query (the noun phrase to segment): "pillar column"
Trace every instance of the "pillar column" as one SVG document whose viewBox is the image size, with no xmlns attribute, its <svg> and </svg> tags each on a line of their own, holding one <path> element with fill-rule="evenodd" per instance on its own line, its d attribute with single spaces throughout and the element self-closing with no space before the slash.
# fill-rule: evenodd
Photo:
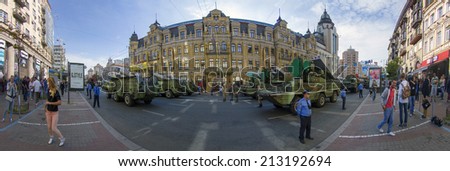
<svg viewBox="0 0 450 171">
<path fill-rule="evenodd" d="M 28 71 L 28 75 L 26 76 L 30 77 L 33 77 L 35 72 L 34 69 L 34 57 L 29 57 L 27 64 Z"/>
<path fill-rule="evenodd" d="M 11 76 L 15 74 L 15 50 L 13 46 L 12 45 L 8 47 L 6 51 L 6 60 L 7 66 L 5 76 L 5 78 L 9 78 Z"/>
</svg>

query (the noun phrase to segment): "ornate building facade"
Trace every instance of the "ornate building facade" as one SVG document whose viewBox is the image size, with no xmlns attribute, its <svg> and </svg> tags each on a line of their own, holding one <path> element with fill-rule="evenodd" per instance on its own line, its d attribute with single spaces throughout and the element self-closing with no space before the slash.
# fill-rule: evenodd
<svg viewBox="0 0 450 171">
<path fill-rule="evenodd" d="M 179 76 L 184 75 L 196 81 L 203 80 L 212 81 L 204 76 L 212 72 L 222 74 L 227 81 L 232 81 L 234 73 L 244 73 L 250 70 L 257 71 L 263 68 L 289 66 L 294 58 L 310 59 L 319 57 L 325 59 L 335 57 L 329 66 L 337 66 L 338 60 L 338 38 L 335 26 L 327 12 L 323 14 L 317 28 L 317 32 L 312 33 L 308 30 L 306 34 L 295 32 L 288 28 L 288 22 L 279 17 L 274 25 L 261 22 L 242 19 L 231 18 L 215 8 L 207 16 L 197 20 L 193 20 L 162 27 L 157 21 L 150 25 L 148 33 L 140 39 L 135 32 L 130 38 L 129 53 L 131 70 L 135 72 L 142 72 L 144 76 L 156 72 Z"/>
<path fill-rule="evenodd" d="M 52 59 L 53 39 L 54 35 L 53 30 L 53 19 L 51 13 L 51 7 L 48 0 L 38 0 L 32 1 L 28 0 L 0 0 L 0 73 L 6 77 L 19 74 L 20 77 L 26 76 L 42 78 L 48 75 L 49 68 L 52 66 Z"/>
</svg>

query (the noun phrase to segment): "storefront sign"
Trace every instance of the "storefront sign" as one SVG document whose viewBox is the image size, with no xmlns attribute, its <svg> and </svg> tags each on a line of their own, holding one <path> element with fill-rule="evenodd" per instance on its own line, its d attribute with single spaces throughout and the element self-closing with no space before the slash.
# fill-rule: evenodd
<svg viewBox="0 0 450 171">
<path fill-rule="evenodd" d="M 28 53 L 22 50 L 20 52 L 20 56 L 23 58 L 28 60 L 29 56 Z"/>
<path fill-rule="evenodd" d="M 427 59 L 422 62 L 421 67 L 425 67 L 438 62 L 444 61 L 444 60 L 449 58 L 449 51 L 447 50 L 436 56 L 431 57 Z"/>
<path fill-rule="evenodd" d="M 72 90 L 83 90 L 84 88 L 84 64 L 76 63 L 69 63 L 69 77 L 70 87 L 68 87 Z"/>
<path fill-rule="evenodd" d="M 3 49 L 1 48 L 5 49 L 6 47 L 6 42 L 5 41 L 0 39 L 0 49 Z"/>
</svg>

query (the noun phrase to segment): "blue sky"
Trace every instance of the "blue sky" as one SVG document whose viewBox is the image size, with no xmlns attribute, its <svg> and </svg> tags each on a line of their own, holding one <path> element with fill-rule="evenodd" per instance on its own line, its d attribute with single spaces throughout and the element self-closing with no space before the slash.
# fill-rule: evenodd
<svg viewBox="0 0 450 171">
<path fill-rule="evenodd" d="M 274 24 L 278 16 L 278 9 L 281 8 L 281 17 L 288 22 L 288 27 L 297 32 L 305 33 L 309 26 L 312 32 L 316 26 L 325 7 L 336 25 L 340 39 L 340 54 L 351 46 L 360 52 L 360 60 L 372 59 L 379 61 L 387 59 L 387 45 L 399 15 L 406 0 L 297 0 L 172 0 L 50 0 L 55 24 L 55 40 L 59 37 L 66 45 L 66 55 L 71 62 L 78 62 L 85 63 L 89 68 L 99 63 L 104 66 L 109 58 L 124 58 L 128 56 L 127 48 L 130 37 L 134 29 L 140 38 L 148 32 L 150 24 L 154 23 L 156 12 L 158 16 L 158 22 L 163 26 L 188 20 L 199 19 L 213 9 L 216 1 L 218 9 L 223 11 L 228 17 L 250 19 Z"/>
</svg>

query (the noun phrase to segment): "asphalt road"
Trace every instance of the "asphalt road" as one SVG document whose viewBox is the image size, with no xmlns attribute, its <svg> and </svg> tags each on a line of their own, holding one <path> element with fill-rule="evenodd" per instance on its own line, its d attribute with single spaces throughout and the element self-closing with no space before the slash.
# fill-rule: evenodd
<svg viewBox="0 0 450 171">
<path fill-rule="evenodd" d="M 312 136 L 315 140 L 306 141 L 306 145 L 299 143 L 298 138 L 299 123 L 297 117 L 290 114 L 288 109 L 277 109 L 270 103 L 265 101 L 262 108 L 257 108 L 257 102 L 249 97 L 240 97 L 239 102 L 222 102 L 222 97 L 207 94 L 187 96 L 171 99 L 160 97 L 155 98 L 151 104 L 146 105 L 142 102 L 133 107 L 127 107 L 123 102 L 119 103 L 107 98 L 104 93 L 100 97 L 101 108 L 94 108 L 111 126 L 130 140 L 148 150 L 157 151 L 166 151 L 175 150 L 179 151 L 192 150 L 201 151 L 205 150 L 212 151 L 222 151 L 241 150 L 250 151 L 254 150 L 261 151 L 286 150 L 309 150 L 315 147 L 334 132 L 353 113 L 363 100 L 358 98 L 358 94 L 348 94 L 347 101 L 347 110 L 341 110 L 341 99 L 336 103 L 328 103 L 322 108 L 313 108 L 312 129 Z"/>
</svg>

